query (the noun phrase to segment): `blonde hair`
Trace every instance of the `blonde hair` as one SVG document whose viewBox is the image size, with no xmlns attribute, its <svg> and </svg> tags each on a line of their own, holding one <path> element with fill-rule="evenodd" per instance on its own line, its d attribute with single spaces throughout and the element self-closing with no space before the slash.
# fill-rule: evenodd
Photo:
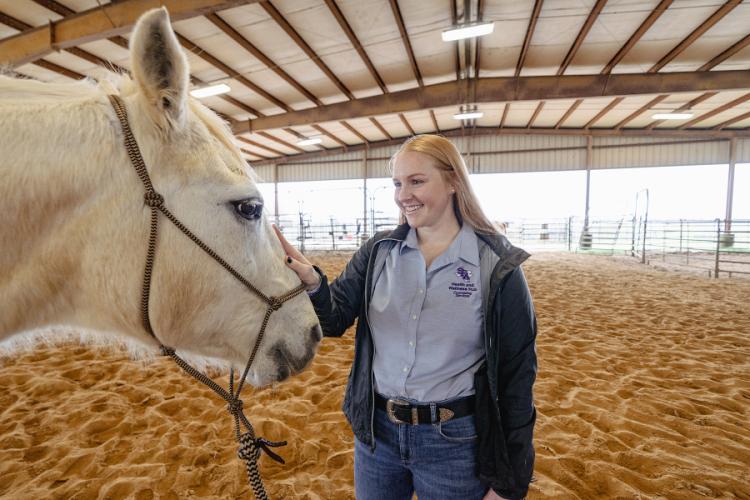
<svg viewBox="0 0 750 500">
<path fill-rule="evenodd" d="M 453 206 L 455 215 L 460 223 L 466 222 L 478 232 L 488 234 L 498 234 L 498 229 L 487 217 L 482 210 L 469 181 L 469 174 L 464 160 L 459 151 L 453 143 L 444 137 L 430 134 L 423 134 L 410 137 L 389 160 L 389 168 L 392 174 L 395 157 L 404 152 L 417 152 L 431 157 L 434 161 L 434 165 L 441 173 L 444 179 L 454 187 Z M 402 211 L 400 215 L 400 224 L 407 222 Z"/>
</svg>

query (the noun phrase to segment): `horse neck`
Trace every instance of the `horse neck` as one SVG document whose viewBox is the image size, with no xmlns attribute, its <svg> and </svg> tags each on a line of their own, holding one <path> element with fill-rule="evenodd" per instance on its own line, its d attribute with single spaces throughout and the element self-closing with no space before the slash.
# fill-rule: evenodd
<svg viewBox="0 0 750 500">
<path fill-rule="evenodd" d="M 61 323 L 97 329 L 118 327 L 100 319 L 105 316 L 90 309 L 97 302 L 92 295 L 105 292 L 92 276 L 86 260 L 101 254 L 93 245 L 108 245 L 100 239 L 108 233 L 102 226 L 102 218 L 114 217 L 114 224 L 125 208 L 123 197 L 132 197 L 136 206 L 143 201 L 134 194 L 138 182 L 131 171 L 106 98 L 101 96 L 77 102 L 41 103 L 26 102 L 17 105 L 0 102 L 0 138 L 0 162 L 3 178 L 0 210 L 5 219 L 0 228 L 0 298 L 0 339 L 21 331 Z"/>
</svg>

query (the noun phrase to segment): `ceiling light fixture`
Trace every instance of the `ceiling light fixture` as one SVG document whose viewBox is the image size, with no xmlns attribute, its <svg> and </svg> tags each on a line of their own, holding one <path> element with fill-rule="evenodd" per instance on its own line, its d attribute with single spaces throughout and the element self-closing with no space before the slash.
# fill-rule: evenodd
<svg viewBox="0 0 750 500">
<path fill-rule="evenodd" d="M 195 90 L 190 91 L 190 95 L 197 98 L 203 98 L 213 96 L 230 92 L 231 88 L 225 83 L 221 83 L 221 84 L 206 86 L 194 89 Z"/>
<path fill-rule="evenodd" d="M 453 119 L 460 120 L 466 120 L 477 119 L 482 117 L 484 113 L 483 112 L 474 110 L 475 111 L 462 111 L 458 113 L 453 115 Z"/>
<path fill-rule="evenodd" d="M 319 137 L 311 137 L 309 138 L 303 139 L 297 142 L 298 147 L 299 146 L 307 146 L 311 145 L 320 144 L 323 140 Z"/>
<path fill-rule="evenodd" d="M 445 42 L 458 40 L 475 37 L 483 36 L 492 33 L 494 30 L 494 22 L 476 22 L 478 23 L 473 23 L 458 25 L 442 32 L 442 40 Z"/>
<path fill-rule="evenodd" d="M 658 112 L 652 115 L 652 119 L 663 120 L 682 120 L 691 118 L 694 116 L 693 113 L 683 112 Z"/>
</svg>

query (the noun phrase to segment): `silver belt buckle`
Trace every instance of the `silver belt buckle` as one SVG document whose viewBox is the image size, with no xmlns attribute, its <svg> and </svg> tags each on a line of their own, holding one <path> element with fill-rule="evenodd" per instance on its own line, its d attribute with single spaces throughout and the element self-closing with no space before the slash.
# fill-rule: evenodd
<svg viewBox="0 0 750 500">
<path fill-rule="evenodd" d="M 395 399 L 388 399 L 386 403 L 386 411 L 388 418 L 392 423 L 399 424 L 408 424 L 409 422 L 401 420 L 395 415 L 394 409 L 394 405 L 404 406 L 408 406 L 409 404 L 407 401 Z M 414 424 L 418 423 L 416 422 L 417 413 L 416 408 L 412 408 L 412 418 Z"/>
</svg>

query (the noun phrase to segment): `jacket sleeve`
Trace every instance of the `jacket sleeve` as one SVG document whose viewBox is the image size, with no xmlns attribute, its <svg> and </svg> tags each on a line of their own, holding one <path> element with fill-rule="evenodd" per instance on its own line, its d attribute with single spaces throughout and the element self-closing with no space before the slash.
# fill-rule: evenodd
<svg viewBox="0 0 750 500">
<path fill-rule="evenodd" d="M 352 325 L 359 314 L 364 299 L 366 271 L 373 242 L 371 238 L 361 246 L 347 264 L 345 270 L 329 285 L 327 278 L 320 269 L 316 268 L 322 278 L 320 288 L 309 296 L 319 319 L 324 336 L 331 337 L 340 337 Z"/>
<path fill-rule="evenodd" d="M 535 341 L 537 329 L 535 311 L 523 270 L 519 267 L 509 274 L 501 291 L 500 339 L 500 350 L 498 386 L 498 401 L 509 461 L 514 474 L 514 491 L 496 491 L 503 496 L 510 498 L 523 498 L 527 493 L 534 467 L 533 431 L 536 418 L 536 412 L 533 400 L 533 387 L 537 371 L 537 362 Z"/>
</svg>

